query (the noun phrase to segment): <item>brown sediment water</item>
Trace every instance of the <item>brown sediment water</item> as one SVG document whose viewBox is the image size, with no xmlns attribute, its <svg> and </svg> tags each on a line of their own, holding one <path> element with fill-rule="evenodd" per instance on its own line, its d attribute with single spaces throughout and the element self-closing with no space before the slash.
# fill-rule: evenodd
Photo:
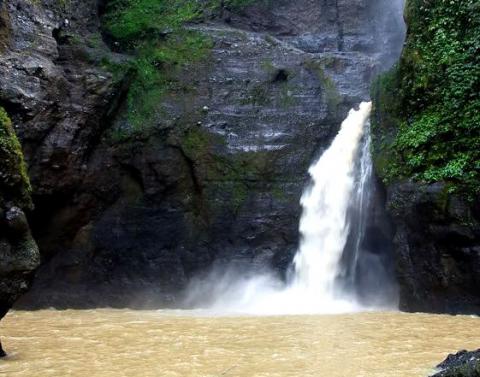
<svg viewBox="0 0 480 377">
<path fill-rule="evenodd" d="M 480 319 L 476 317 L 373 312 L 342 315 L 327 315 L 254 317 L 210 316 L 189 312 L 117 310 L 103 309 L 97 310 L 37 311 L 33 312 L 13 311 L 0 323 L 0 337 L 10 356 L 0 361 L 0 375 L 12 377 L 66 377 L 118 377 L 123 376 L 154 377 L 216 377 L 225 376 L 248 377 L 284 377 L 288 376 L 309 377 L 411 377 L 428 375 L 434 365 L 443 360 L 447 354 L 465 348 L 478 348 L 480 344 Z"/>
</svg>

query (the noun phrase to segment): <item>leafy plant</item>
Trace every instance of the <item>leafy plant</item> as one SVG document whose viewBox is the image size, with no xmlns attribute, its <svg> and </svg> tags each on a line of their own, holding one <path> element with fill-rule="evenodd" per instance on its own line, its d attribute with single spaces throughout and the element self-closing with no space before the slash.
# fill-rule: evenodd
<svg viewBox="0 0 480 377">
<path fill-rule="evenodd" d="M 376 112 L 374 121 L 375 133 L 388 135 L 381 140 L 377 137 L 374 143 L 374 153 L 382 162 L 380 172 L 386 181 L 409 176 L 424 182 L 445 181 L 451 183 L 454 190 L 466 191 L 471 196 L 480 193 L 480 102 L 480 8 L 478 0 L 462 0 L 438 1 L 408 0 L 406 7 L 406 15 L 409 26 L 407 41 L 399 64 L 388 73 L 377 80 L 373 94 Z"/>
</svg>

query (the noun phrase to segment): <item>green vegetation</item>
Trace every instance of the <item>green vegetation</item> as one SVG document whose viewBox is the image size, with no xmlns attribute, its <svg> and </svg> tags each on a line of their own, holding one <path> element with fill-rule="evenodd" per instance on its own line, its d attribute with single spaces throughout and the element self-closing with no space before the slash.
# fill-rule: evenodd
<svg viewBox="0 0 480 377">
<path fill-rule="evenodd" d="M 103 20 L 106 32 L 117 42 L 122 50 L 129 52 L 135 57 L 120 68 L 133 75 L 127 101 L 128 105 L 128 119 L 134 131 L 150 126 L 161 108 L 160 104 L 163 97 L 175 84 L 175 76 L 185 67 L 206 57 L 211 47 L 211 41 L 201 34 L 185 29 L 184 25 L 199 18 L 201 14 L 201 8 L 195 0 L 111 0 Z M 105 61 L 106 68 L 111 68 L 115 75 L 119 73 L 119 66 Z"/>
<path fill-rule="evenodd" d="M 374 134 L 383 136 L 374 139 L 374 154 L 379 172 L 385 181 L 409 177 L 426 182 L 444 181 L 450 184 L 451 190 L 466 192 L 471 196 L 480 193 L 480 3 L 476 0 L 461 0 L 439 1 L 408 0 L 406 14 L 409 30 L 405 48 L 399 64 L 389 72 L 378 79 L 372 91 L 375 105 Z"/>
<path fill-rule="evenodd" d="M 122 77 L 126 74 L 133 75 L 127 99 L 128 109 L 128 120 L 132 133 L 150 126 L 161 111 L 161 103 L 164 96 L 176 86 L 177 78 L 183 69 L 208 57 L 213 43 L 205 36 L 184 26 L 189 23 L 201 20 L 206 11 L 217 12 L 223 9 L 237 10 L 249 5 L 256 1 L 268 1 L 262 0 L 110 0 L 103 18 L 104 30 L 113 40 L 116 45 L 121 51 L 130 53 L 133 57 L 129 62 L 121 65 L 105 62 L 104 67 L 112 71 L 116 77 Z"/>
<path fill-rule="evenodd" d="M 242 98 L 240 102 L 242 105 L 246 105 L 251 104 L 257 106 L 265 106 L 271 103 L 272 99 L 270 94 L 271 90 L 269 83 L 262 83 L 254 86 L 250 89 L 248 93 L 246 98 Z"/>
<path fill-rule="evenodd" d="M 11 121 L 3 107 L 0 107 L 0 159 L 1 163 L 0 190 L 2 194 L 0 197 L 0 205 L 3 205 L 4 201 L 11 201 L 15 204 L 23 208 L 31 208 L 32 204 L 31 199 L 31 188 L 25 163 L 23 157 L 22 149 L 13 129 Z"/>
</svg>

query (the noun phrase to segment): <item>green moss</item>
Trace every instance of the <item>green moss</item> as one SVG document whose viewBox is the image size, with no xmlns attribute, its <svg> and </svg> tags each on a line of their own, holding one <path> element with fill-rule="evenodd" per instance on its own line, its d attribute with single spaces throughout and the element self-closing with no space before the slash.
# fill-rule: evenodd
<svg viewBox="0 0 480 377">
<path fill-rule="evenodd" d="M 101 34 L 99 33 L 94 33 L 89 36 L 86 41 L 87 46 L 91 48 L 100 48 L 102 44 L 103 43 Z"/>
<path fill-rule="evenodd" d="M 281 88 L 279 98 L 278 96 L 280 106 L 284 109 L 286 109 L 295 105 L 296 104 L 296 100 L 293 94 L 293 86 L 286 82 L 285 82 L 281 84 Z"/>
<path fill-rule="evenodd" d="M 202 162 L 202 160 L 208 159 L 212 148 L 213 142 L 211 135 L 205 131 L 199 128 L 191 128 L 186 134 L 182 140 L 181 147 L 183 151 L 187 157 L 194 161 Z"/>
<path fill-rule="evenodd" d="M 374 140 L 374 155 L 389 155 L 384 168 L 379 169 L 385 181 L 410 177 L 423 182 L 447 181 L 455 190 L 465 192 L 472 197 L 480 193 L 480 9 L 476 0 L 437 2 L 427 2 L 419 0 L 408 0 L 406 8 L 406 13 L 409 29 L 406 44 L 399 64 L 391 71 L 378 79 L 373 92 L 375 111 L 373 126 L 375 135 L 386 134 L 384 138 Z"/>
<path fill-rule="evenodd" d="M 281 183 L 275 182 L 271 188 L 271 191 L 272 195 L 276 200 L 280 201 L 284 201 L 288 199 L 288 197 L 285 191 L 285 189 Z"/>
<path fill-rule="evenodd" d="M 270 45 L 274 46 L 278 46 L 280 42 L 279 41 L 279 40 L 268 34 L 266 34 L 264 38 L 266 39 L 264 40 L 270 44 Z"/>
<path fill-rule="evenodd" d="M 330 76 L 326 74 L 324 67 L 324 63 L 329 63 L 329 60 L 323 61 L 307 60 L 305 63 L 305 67 L 314 73 L 321 84 L 324 94 L 326 103 L 331 111 L 335 111 L 337 107 L 341 102 L 342 98 L 333 80 Z"/>
<path fill-rule="evenodd" d="M 104 29 L 119 45 L 121 49 L 131 54 L 133 58 L 121 65 L 104 64 L 107 68 L 111 68 L 116 73 L 130 71 L 133 77 L 131 86 L 128 93 L 127 104 L 128 120 L 132 129 L 132 135 L 135 131 L 148 129 L 154 125 L 154 120 L 162 113 L 161 104 L 164 96 L 176 86 L 178 77 L 182 70 L 207 57 L 212 46 L 211 39 L 199 33 L 187 30 L 185 24 L 200 17 L 203 10 L 198 2 L 191 0 L 114 0 L 109 2 L 106 13 L 103 19 Z"/>
<path fill-rule="evenodd" d="M 270 75 L 272 75 L 276 70 L 276 68 L 273 63 L 272 59 L 263 59 L 260 63 L 260 65 L 263 70 Z"/>
<path fill-rule="evenodd" d="M 224 139 L 201 128 L 191 128 L 184 135 L 180 142 L 180 146 L 183 152 L 193 164 L 198 183 L 203 186 L 221 190 L 223 196 L 230 198 L 230 209 L 235 212 L 241 207 L 248 197 L 248 193 L 251 191 L 250 184 L 261 181 L 267 182 L 273 180 L 274 174 L 272 166 L 273 152 L 269 151 L 253 152 L 238 152 L 231 154 L 226 154 L 219 152 L 225 148 Z M 207 191 L 207 202 L 214 205 L 218 193 L 213 193 L 212 198 L 208 197 Z M 215 182 L 215 185 L 206 185 L 205 182 Z"/>
<path fill-rule="evenodd" d="M 250 104 L 258 106 L 264 106 L 270 104 L 272 101 L 270 94 L 270 89 L 268 83 L 262 83 L 254 86 L 250 89 L 246 97 L 241 99 L 240 103 L 243 105 L 247 105 Z"/>
<path fill-rule="evenodd" d="M 119 49 L 132 55 L 133 59 L 120 67 L 123 72 L 130 70 L 134 76 L 128 95 L 128 120 L 132 129 L 132 134 L 139 130 L 144 130 L 153 126 L 155 120 L 162 111 L 161 107 L 163 99 L 177 83 L 177 78 L 181 75 L 182 69 L 192 69 L 192 65 L 208 58 L 213 42 L 204 35 L 187 29 L 184 25 L 199 20 L 211 11 L 218 13 L 223 7 L 236 11 L 254 3 L 269 5 L 269 0 L 207 0 L 203 1 L 191 0 L 110 0 L 102 20 L 105 33 L 111 37 Z M 119 67 L 105 64 L 105 68 L 112 68 L 116 75 L 120 71 Z M 91 41 L 90 45 L 95 45 L 97 41 Z"/>
<path fill-rule="evenodd" d="M 4 109 L 0 106 L 0 157 L 1 165 L 0 186 L 0 190 L 2 194 L 0 197 L 0 205 L 3 205 L 6 201 L 10 201 L 23 208 L 32 208 L 31 193 L 31 187 L 21 147 L 13 129 L 11 121 Z"/>
</svg>

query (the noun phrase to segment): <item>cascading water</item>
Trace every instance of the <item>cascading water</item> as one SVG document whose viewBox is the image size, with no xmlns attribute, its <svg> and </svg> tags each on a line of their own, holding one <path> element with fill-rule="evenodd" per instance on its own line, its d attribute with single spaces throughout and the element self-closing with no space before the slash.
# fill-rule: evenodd
<svg viewBox="0 0 480 377">
<path fill-rule="evenodd" d="M 362 308 L 355 299 L 355 277 L 362 239 L 364 234 L 369 201 L 369 182 L 371 178 L 372 168 L 369 150 L 370 138 L 368 131 L 368 120 L 371 110 L 371 102 L 362 102 L 358 110 L 352 109 L 329 148 L 323 154 L 308 170 L 313 182 L 305 191 L 301 199 L 301 203 L 303 210 L 300 223 L 301 242 L 293 262 L 293 275 L 287 285 L 267 275 L 239 281 L 223 281 L 217 277 L 211 286 L 207 288 L 208 294 L 216 296 L 214 310 L 261 314 L 334 313 L 356 311 Z M 347 242 L 352 243 L 346 251 Z"/>
<path fill-rule="evenodd" d="M 295 274 L 293 285 L 302 290 L 312 299 L 324 300 L 334 298 L 336 293 L 336 280 L 340 273 L 342 256 L 348 238 L 350 225 L 348 213 L 355 187 L 355 178 L 356 158 L 367 120 L 371 110 L 371 103 L 362 103 L 357 111 L 351 110 L 349 115 L 342 125 L 338 134 L 329 148 L 309 170 L 313 182 L 311 186 L 304 194 L 301 200 L 303 212 L 300 222 L 300 231 L 302 238 L 299 250 L 294 258 Z M 357 191 L 362 197 L 364 189 L 364 181 L 360 180 Z"/>
<path fill-rule="evenodd" d="M 366 233 L 367 222 L 369 218 L 369 206 L 371 202 L 372 174 L 372 163 L 370 150 L 371 140 L 368 124 L 365 131 L 364 140 L 359 161 L 359 165 L 356 170 L 355 179 L 356 180 L 355 189 L 351 198 L 350 210 L 348 215 L 350 228 L 349 230 L 350 244 L 346 246 L 350 252 L 344 252 L 342 259 L 342 270 L 340 273 L 340 277 L 343 281 L 345 291 L 351 292 L 356 284 L 357 268 L 360 257 L 362 242 Z"/>
</svg>

